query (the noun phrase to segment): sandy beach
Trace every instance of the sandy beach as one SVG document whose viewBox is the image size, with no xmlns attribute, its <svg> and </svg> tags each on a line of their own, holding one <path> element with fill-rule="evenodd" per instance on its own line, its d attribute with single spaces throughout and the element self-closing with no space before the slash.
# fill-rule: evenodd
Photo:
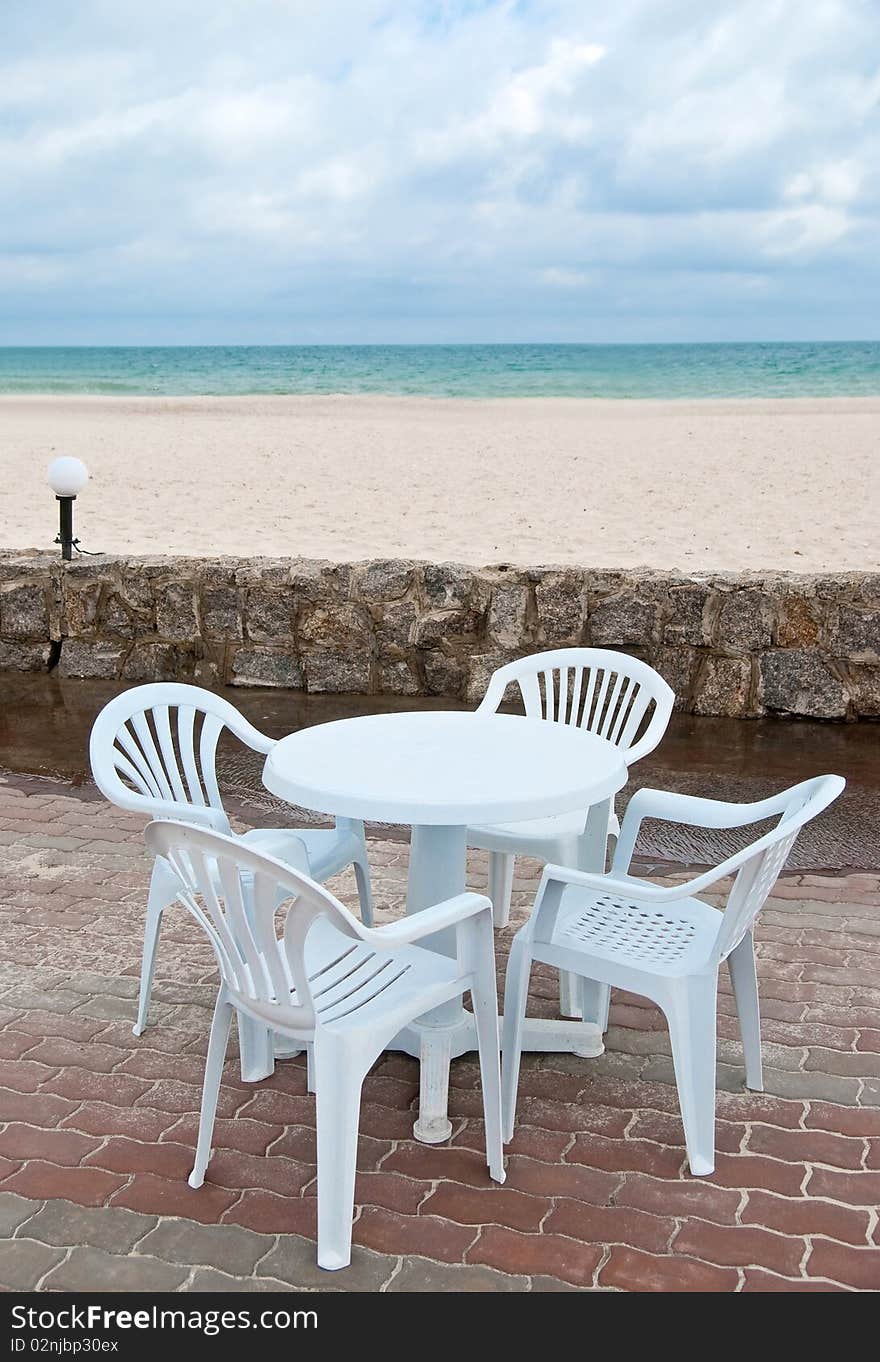
<svg viewBox="0 0 880 1362">
<path fill-rule="evenodd" d="M 393 555 L 483 563 L 575 563 L 599 568 L 639 565 L 685 569 L 877 570 L 880 553 L 880 398 L 721 401 L 471 400 L 376 397 L 145 398 L 2 396 L 0 408 L 0 548 L 50 547 L 57 527 L 55 509 L 45 480 L 48 461 L 64 452 L 86 461 L 93 478 L 77 505 L 77 531 L 86 549 L 136 553 L 304 555 L 348 560 Z"/>
</svg>

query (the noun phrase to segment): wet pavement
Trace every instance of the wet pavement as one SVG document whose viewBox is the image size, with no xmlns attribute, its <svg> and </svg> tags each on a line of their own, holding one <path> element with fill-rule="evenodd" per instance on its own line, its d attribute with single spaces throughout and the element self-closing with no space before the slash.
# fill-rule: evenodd
<svg viewBox="0 0 880 1362">
<path fill-rule="evenodd" d="M 621 809 L 632 790 L 645 785 L 734 800 L 755 800 L 812 775 L 833 771 L 847 777 L 847 792 L 822 818 L 802 832 L 790 863 L 791 869 L 839 872 L 880 867 L 880 723 L 838 724 L 793 720 L 725 720 L 675 714 L 660 749 L 633 768 L 634 778 L 620 799 Z M 31 675 L 0 673 L 0 767 L 16 772 L 56 777 L 78 786 L 88 782 L 88 736 L 95 714 L 119 689 L 115 682 L 74 681 L 49 674 Z M 308 695 L 287 691 L 234 688 L 221 692 L 264 732 L 278 737 L 306 726 L 360 714 L 398 710 L 468 708 L 457 703 L 431 698 Z M 648 824 L 640 844 L 644 859 L 671 864 L 708 864 L 735 849 L 738 836 L 681 829 L 670 825 Z M 255 821 L 287 808 L 261 787 L 262 760 L 227 740 L 218 753 L 221 781 L 234 806 L 247 808 Z M 402 831 L 386 829 L 386 835 L 402 835 Z M 315 816 L 297 811 L 297 819 Z"/>
</svg>

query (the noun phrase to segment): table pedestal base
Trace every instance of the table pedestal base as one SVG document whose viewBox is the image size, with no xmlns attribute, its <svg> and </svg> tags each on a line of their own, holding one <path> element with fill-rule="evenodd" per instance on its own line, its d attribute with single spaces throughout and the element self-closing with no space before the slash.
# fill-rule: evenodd
<svg viewBox="0 0 880 1362">
<path fill-rule="evenodd" d="M 447 1113 L 449 1066 L 451 1060 L 477 1050 L 476 1030 L 473 1015 L 462 1008 L 457 1020 L 434 1026 L 423 1022 L 412 1023 L 396 1036 L 389 1049 L 402 1052 L 420 1060 L 420 1098 L 419 1117 L 413 1128 L 414 1138 L 429 1144 L 441 1143 L 449 1139 L 453 1129 Z M 603 1035 L 598 1026 L 578 1021 L 527 1018 L 524 1025 L 522 1047 L 524 1052 L 570 1053 L 586 1058 L 596 1058 L 604 1053 Z"/>
<path fill-rule="evenodd" d="M 452 1135 L 452 1125 L 447 1115 L 450 1062 L 477 1049 L 476 1031 L 473 1014 L 455 1004 L 458 1015 L 433 1024 L 426 1021 L 412 1023 L 398 1034 L 388 1048 L 420 1060 L 420 1092 L 419 1115 L 413 1127 L 414 1137 L 425 1144 L 443 1144 Z M 570 1053 L 585 1058 L 597 1058 L 604 1053 L 603 1035 L 599 1027 L 591 1022 L 527 1018 L 524 1025 L 522 1049 L 528 1053 Z M 289 1042 L 277 1036 L 275 1059 L 291 1058 L 301 1052 Z M 252 1082 L 267 1077 L 271 1067 L 255 1074 Z"/>
</svg>

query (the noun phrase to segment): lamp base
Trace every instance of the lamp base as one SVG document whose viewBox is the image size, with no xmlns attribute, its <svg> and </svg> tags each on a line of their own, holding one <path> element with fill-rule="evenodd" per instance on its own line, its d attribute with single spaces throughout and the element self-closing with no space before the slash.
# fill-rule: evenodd
<svg viewBox="0 0 880 1362">
<path fill-rule="evenodd" d="M 78 542 L 73 535 L 73 504 L 76 496 L 63 496 L 57 495 L 56 499 L 59 503 L 60 523 L 59 534 L 54 542 L 61 544 L 62 559 L 68 561 L 72 560 L 72 553 Z"/>
</svg>

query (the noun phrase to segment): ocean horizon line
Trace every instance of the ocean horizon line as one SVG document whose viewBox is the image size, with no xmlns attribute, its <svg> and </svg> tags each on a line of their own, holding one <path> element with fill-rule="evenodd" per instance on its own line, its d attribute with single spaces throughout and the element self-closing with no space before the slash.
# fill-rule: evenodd
<svg viewBox="0 0 880 1362">
<path fill-rule="evenodd" d="M 549 397 L 645 399 L 816 397 L 880 396 L 880 341 L 676 342 L 335 343 L 283 344 L 0 346 L 0 394 L 141 396 L 384 395 L 462 398 Z"/>
</svg>

